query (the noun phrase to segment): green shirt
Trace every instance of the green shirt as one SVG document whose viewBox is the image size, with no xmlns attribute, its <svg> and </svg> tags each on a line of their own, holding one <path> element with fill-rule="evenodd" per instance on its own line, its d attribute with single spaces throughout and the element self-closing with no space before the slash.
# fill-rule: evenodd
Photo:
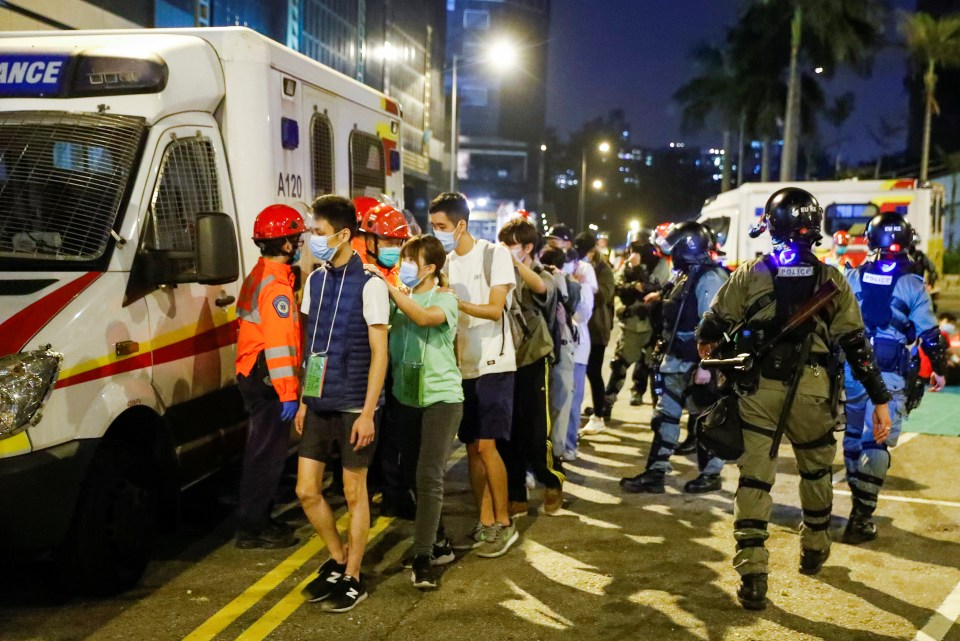
<svg viewBox="0 0 960 641">
<path fill-rule="evenodd" d="M 434 327 L 419 327 L 394 305 L 389 340 L 389 349 L 393 378 L 393 394 L 398 401 L 407 406 L 429 406 L 439 402 L 452 403 L 463 402 L 462 376 L 457 363 L 454 347 L 459 312 L 457 299 L 452 293 L 439 293 L 436 288 L 430 291 L 411 295 L 412 300 L 425 308 L 438 307 L 444 311 L 445 321 Z M 400 381 L 404 363 L 423 363 L 423 404 L 412 394 L 404 393 Z"/>
</svg>

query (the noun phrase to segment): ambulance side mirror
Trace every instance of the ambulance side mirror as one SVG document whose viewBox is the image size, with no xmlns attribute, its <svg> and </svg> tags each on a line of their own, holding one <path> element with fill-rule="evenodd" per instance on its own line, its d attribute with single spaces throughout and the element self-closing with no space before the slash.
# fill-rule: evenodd
<svg viewBox="0 0 960 641">
<path fill-rule="evenodd" d="M 206 285 L 223 284 L 236 281 L 239 277 L 239 261 L 236 231 L 233 219 L 225 213 L 202 213 L 197 215 L 195 247 L 196 282 Z"/>
</svg>

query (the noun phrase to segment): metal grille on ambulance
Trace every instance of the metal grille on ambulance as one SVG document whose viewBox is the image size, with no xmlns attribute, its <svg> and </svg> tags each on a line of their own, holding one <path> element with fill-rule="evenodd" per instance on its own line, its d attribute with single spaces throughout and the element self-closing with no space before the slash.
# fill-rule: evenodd
<svg viewBox="0 0 960 641">
<path fill-rule="evenodd" d="M 362 196 L 369 196 L 376 197 L 385 192 L 386 188 L 385 159 L 384 147 L 378 136 L 355 130 L 350 133 L 350 168 L 351 198 Z"/>
<path fill-rule="evenodd" d="M 334 193 L 334 169 L 333 132 L 330 120 L 326 113 L 314 112 L 311 121 L 311 145 L 314 198 L 326 194 Z"/>
</svg>

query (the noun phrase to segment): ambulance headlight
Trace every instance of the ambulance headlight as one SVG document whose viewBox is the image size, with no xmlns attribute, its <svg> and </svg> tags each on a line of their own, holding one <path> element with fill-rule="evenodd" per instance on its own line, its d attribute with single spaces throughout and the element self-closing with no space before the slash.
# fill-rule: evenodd
<svg viewBox="0 0 960 641">
<path fill-rule="evenodd" d="M 59 373 L 62 355 L 47 349 L 14 354 L 0 359 L 0 439 L 10 437 L 40 420 L 40 409 L 51 391 Z"/>
</svg>

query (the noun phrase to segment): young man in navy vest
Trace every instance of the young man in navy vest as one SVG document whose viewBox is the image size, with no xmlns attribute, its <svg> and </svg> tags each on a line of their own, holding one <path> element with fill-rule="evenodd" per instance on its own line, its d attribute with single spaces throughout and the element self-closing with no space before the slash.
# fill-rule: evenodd
<svg viewBox="0 0 960 641">
<path fill-rule="evenodd" d="M 299 457 L 297 492 L 306 515 L 332 555 L 319 569 L 317 578 L 305 588 L 305 596 L 312 602 L 323 601 L 324 611 L 344 613 L 366 598 L 367 592 L 361 578 L 360 569 L 370 525 L 366 474 L 375 449 L 378 412 L 384 401 L 383 388 L 388 360 L 389 293 L 384 282 L 366 272 L 359 256 L 352 250 L 351 239 L 359 232 L 353 203 L 344 198 L 327 194 L 313 203 L 314 221 L 309 249 L 322 264 L 305 282 L 301 308 L 306 349 L 303 397 L 295 424 L 302 437 Z M 344 545 L 336 528 L 333 512 L 321 494 L 325 464 L 337 450 L 343 463 L 344 493 L 350 514 L 348 544 Z"/>
</svg>

